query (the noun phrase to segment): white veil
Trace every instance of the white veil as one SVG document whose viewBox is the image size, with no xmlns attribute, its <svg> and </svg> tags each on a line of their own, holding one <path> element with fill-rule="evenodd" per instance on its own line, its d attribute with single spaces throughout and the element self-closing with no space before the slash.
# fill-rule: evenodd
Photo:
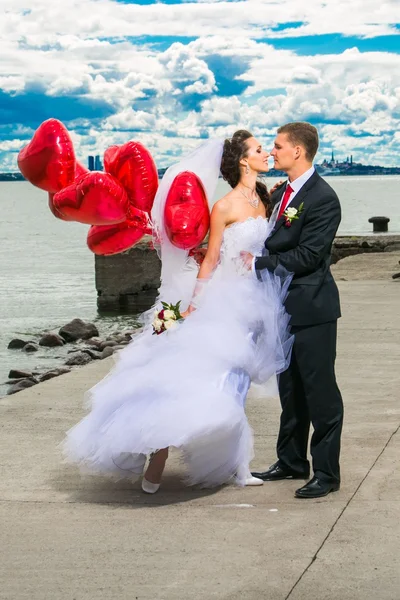
<svg viewBox="0 0 400 600">
<path fill-rule="evenodd" d="M 161 285 L 159 289 L 159 298 L 168 303 L 175 303 L 181 300 L 182 304 L 182 310 L 186 310 L 191 298 L 198 270 L 197 264 L 193 258 L 189 257 L 189 251 L 177 248 L 171 243 L 166 233 L 164 222 L 164 209 L 169 190 L 176 176 L 183 171 L 190 171 L 197 175 L 202 182 L 210 207 L 219 178 L 224 139 L 213 139 L 207 141 L 182 160 L 168 169 L 163 176 L 156 194 L 151 214 L 153 229 L 153 237 L 154 245 L 161 260 Z"/>
</svg>

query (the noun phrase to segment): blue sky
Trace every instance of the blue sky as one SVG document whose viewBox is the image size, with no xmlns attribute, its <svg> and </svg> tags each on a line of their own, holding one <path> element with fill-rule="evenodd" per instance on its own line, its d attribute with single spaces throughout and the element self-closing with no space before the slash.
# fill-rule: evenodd
<svg viewBox="0 0 400 600">
<path fill-rule="evenodd" d="M 137 139 L 149 148 L 161 168 L 209 137 L 231 135 L 238 128 L 249 128 L 267 147 L 271 145 L 277 126 L 292 120 L 308 120 L 318 127 L 322 139 L 318 160 L 330 155 L 332 148 L 340 159 L 352 154 L 355 161 L 400 166 L 400 32 L 397 0 L 388 0 L 380 4 L 370 0 L 291 0 L 203 1 L 181 2 L 172 1 L 74 0 L 64 3 L 47 0 L 0 0 L 2 59 L 0 63 L 0 171 L 16 169 L 16 156 L 43 120 L 54 117 L 63 121 L 71 132 L 78 158 L 85 163 L 89 154 L 102 154 L 109 145 Z"/>
</svg>

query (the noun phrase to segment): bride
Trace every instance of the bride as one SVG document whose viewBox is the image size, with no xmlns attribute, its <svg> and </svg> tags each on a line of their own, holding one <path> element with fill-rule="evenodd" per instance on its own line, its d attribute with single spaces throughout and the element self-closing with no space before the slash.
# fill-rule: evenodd
<svg viewBox="0 0 400 600">
<path fill-rule="evenodd" d="M 287 368 L 292 345 L 287 316 L 283 305 L 290 279 L 290 275 L 265 272 L 261 281 L 245 268 L 240 257 L 242 250 L 260 256 L 273 225 L 267 187 L 257 180 L 258 173 L 268 171 L 268 154 L 250 132 L 238 130 L 229 141 L 211 140 L 165 173 L 156 196 L 152 216 L 162 263 L 161 285 L 159 299 L 169 303 L 180 301 L 188 307 L 176 327 L 154 336 L 149 313 L 145 314 L 146 326 L 118 356 L 114 369 L 89 392 L 90 413 L 68 432 L 64 447 L 67 459 L 92 472 L 122 476 L 142 475 L 148 454 L 150 459 L 142 481 L 142 490 L 151 494 L 158 491 L 170 447 L 180 448 L 186 464 L 188 485 L 211 487 L 233 481 L 240 485 L 261 485 L 262 481 L 250 476 L 249 464 L 253 456 L 252 433 L 245 414 L 245 399 L 251 383 L 261 385 Z M 220 171 L 233 190 L 215 203 L 212 209 L 208 248 L 200 269 L 188 252 L 172 246 L 165 234 L 163 219 L 165 202 L 171 182 L 181 171 L 192 171 L 199 177 L 210 201 L 213 196 Z"/>
</svg>

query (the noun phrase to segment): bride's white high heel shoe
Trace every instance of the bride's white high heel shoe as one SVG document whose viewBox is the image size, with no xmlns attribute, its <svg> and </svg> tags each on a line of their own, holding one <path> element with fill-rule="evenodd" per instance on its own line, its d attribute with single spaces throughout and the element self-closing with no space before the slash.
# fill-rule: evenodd
<svg viewBox="0 0 400 600">
<path fill-rule="evenodd" d="M 142 489 L 145 493 L 152 494 L 156 493 L 159 489 L 160 487 L 160 483 L 157 484 L 149 482 L 145 477 L 143 477 L 142 482 Z"/>
<path fill-rule="evenodd" d="M 142 489 L 145 493 L 152 494 L 156 493 L 159 489 L 161 484 L 159 483 L 153 483 L 146 479 L 145 475 L 143 475 L 142 484 Z M 160 450 L 156 450 L 150 454 L 149 462 L 149 466 L 150 466 L 152 461 L 156 455 L 160 452 L 163 452 Z M 161 473 L 162 474 L 168 454 L 168 451 L 167 453 L 164 457 L 164 464 Z"/>
<path fill-rule="evenodd" d="M 250 475 L 250 476 L 246 478 L 244 485 L 247 486 L 258 486 L 263 485 L 264 481 L 258 478 L 254 477 Z"/>
<path fill-rule="evenodd" d="M 252 476 L 250 471 L 248 468 L 240 467 L 237 472 L 237 476 L 236 479 L 241 482 L 243 482 L 244 486 L 259 486 L 263 485 L 264 481 L 261 479 Z"/>
</svg>

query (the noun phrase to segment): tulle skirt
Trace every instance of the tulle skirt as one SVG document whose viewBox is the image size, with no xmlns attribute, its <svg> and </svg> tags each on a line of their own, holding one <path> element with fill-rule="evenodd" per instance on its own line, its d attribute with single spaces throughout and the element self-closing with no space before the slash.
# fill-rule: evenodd
<svg viewBox="0 0 400 600">
<path fill-rule="evenodd" d="M 264 271 L 262 282 L 253 277 L 230 273 L 213 278 L 209 283 L 199 308 L 175 328 L 154 336 L 150 325 L 133 338 L 129 345 L 117 354 L 115 366 L 109 374 L 88 392 L 89 414 L 68 432 L 64 445 L 65 457 L 90 472 L 131 477 L 128 461 L 162 448 L 175 447 L 181 450 L 186 463 L 186 484 L 211 487 L 225 483 L 235 477 L 237 483 L 243 484 L 253 455 L 252 433 L 245 414 L 245 398 L 251 381 L 262 385 L 288 367 L 293 339 L 289 332 L 289 318 L 283 306 L 290 278 Z"/>
</svg>

